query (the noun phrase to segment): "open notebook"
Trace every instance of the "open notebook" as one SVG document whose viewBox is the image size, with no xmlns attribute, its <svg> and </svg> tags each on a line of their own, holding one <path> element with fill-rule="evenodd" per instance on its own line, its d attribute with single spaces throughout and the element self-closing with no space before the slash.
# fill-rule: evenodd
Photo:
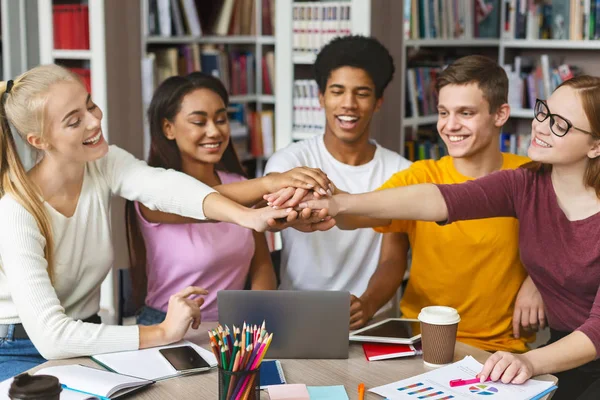
<svg viewBox="0 0 600 400">
<path fill-rule="evenodd" d="M 79 365 L 65 365 L 39 369 L 34 375 L 49 375 L 57 377 L 63 386 L 63 390 L 60 396 L 61 400 L 106 399 L 116 399 L 124 395 L 151 385 L 154 381 L 136 378 L 85 366 Z M 13 378 L 0 383 L 0 400 L 9 399 L 8 394 Z"/>
<path fill-rule="evenodd" d="M 171 345 L 140 350 L 112 353 L 91 356 L 93 360 L 110 371 L 151 380 L 161 380 L 182 375 L 182 373 L 178 373 L 159 351 L 161 349 L 186 345 L 193 347 L 208 364 L 213 368 L 217 366 L 217 361 L 213 353 L 193 343 L 186 341 L 182 341 Z"/>
</svg>

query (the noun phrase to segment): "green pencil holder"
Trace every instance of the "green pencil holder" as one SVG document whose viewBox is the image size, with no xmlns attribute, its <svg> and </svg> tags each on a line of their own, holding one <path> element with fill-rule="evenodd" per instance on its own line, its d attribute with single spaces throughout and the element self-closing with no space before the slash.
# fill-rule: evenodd
<svg viewBox="0 0 600 400">
<path fill-rule="evenodd" d="M 254 370 L 233 372 L 219 367 L 218 370 L 219 377 L 218 381 L 219 389 L 219 400 L 234 400 L 238 398 L 241 400 L 251 400 L 260 399 L 260 367 Z"/>
</svg>

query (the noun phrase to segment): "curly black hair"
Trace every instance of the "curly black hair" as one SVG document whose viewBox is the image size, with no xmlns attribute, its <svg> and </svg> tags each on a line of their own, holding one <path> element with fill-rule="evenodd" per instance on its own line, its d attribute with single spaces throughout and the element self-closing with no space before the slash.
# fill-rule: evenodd
<svg viewBox="0 0 600 400">
<path fill-rule="evenodd" d="M 381 98 L 385 89 L 392 79 L 395 71 L 394 61 L 388 50 L 379 41 L 374 38 L 360 35 L 354 35 L 335 38 L 324 46 L 319 53 L 313 67 L 314 76 L 321 93 L 325 93 L 327 82 L 330 76 L 331 72 L 341 67 L 348 66 L 363 69 L 370 76 L 375 86 L 375 90 L 376 98 Z"/>
</svg>

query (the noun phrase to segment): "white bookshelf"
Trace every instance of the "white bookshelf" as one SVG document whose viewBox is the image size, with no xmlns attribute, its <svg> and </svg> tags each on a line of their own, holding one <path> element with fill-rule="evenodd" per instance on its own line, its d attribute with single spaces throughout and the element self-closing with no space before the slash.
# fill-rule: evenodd
<svg viewBox="0 0 600 400">
<path fill-rule="evenodd" d="M 505 48 L 536 49 L 544 50 L 549 49 L 576 50 L 600 50 L 600 40 L 538 40 L 511 39 L 511 40 L 504 39 L 500 41 L 500 45 Z"/>
<path fill-rule="evenodd" d="M 500 42 L 499 39 L 476 39 L 466 39 L 462 40 L 448 39 L 413 39 L 405 40 L 405 46 L 408 47 L 487 47 L 498 46 Z"/>
<path fill-rule="evenodd" d="M 216 45 L 244 45 L 252 51 L 256 63 L 255 68 L 255 94 L 237 95 L 231 95 L 229 99 L 230 103 L 256 103 L 256 111 L 261 112 L 265 105 L 276 105 L 276 95 L 262 95 L 263 90 L 262 71 L 261 62 L 264 52 L 263 46 L 272 46 L 276 44 L 276 37 L 261 35 L 262 29 L 262 0 L 255 0 L 255 23 L 257 35 L 243 35 L 225 36 L 209 35 L 191 36 L 193 35 L 167 37 L 154 35 L 149 35 L 148 22 L 149 7 L 148 0 L 142 0 L 141 18 L 142 38 L 142 55 L 145 56 L 150 45 L 171 45 L 175 46 L 183 44 Z M 264 157 L 243 157 L 244 161 L 253 159 L 257 161 L 257 175 L 262 173 Z M 149 130 L 144 128 L 144 157 L 148 155 L 150 144 Z M 142 111 L 145 119 L 147 104 Z M 280 6 L 278 0 L 276 9 Z"/>
<path fill-rule="evenodd" d="M 293 53 L 293 30 L 292 21 L 294 0 L 277 0 L 276 15 L 277 26 L 275 38 L 276 42 L 275 65 L 276 74 L 275 85 L 275 95 L 279 104 L 275 117 L 275 146 L 277 150 L 285 147 L 294 140 L 300 140 L 309 138 L 320 132 L 293 132 L 293 85 L 296 65 L 308 65 L 313 64 L 316 58 L 316 54 L 305 54 L 299 55 Z M 371 7 L 376 5 L 370 0 L 347 0 L 351 7 L 350 17 L 352 34 L 371 35 Z M 282 23 L 287 20 L 290 23 Z"/>
<path fill-rule="evenodd" d="M 534 113 L 533 109 L 511 109 L 510 117 L 512 118 L 533 119 L 534 115 Z"/>
<path fill-rule="evenodd" d="M 15 78 L 22 73 L 39 64 L 37 25 L 37 4 L 24 1 L 0 0 L 1 16 L 1 24 L 0 44 L 2 48 L 2 79 L 6 81 Z M 27 170 L 34 165 L 34 155 L 29 146 L 19 138 L 16 138 L 16 144 L 21 160 Z"/>
<path fill-rule="evenodd" d="M 92 54 L 91 50 L 66 50 L 58 49 L 51 51 L 51 56 L 53 59 L 78 60 L 92 60 Z"/>
<path fill-rule="evenodd" d="M 103 112 L 102 127 L 105 139 L 110 143 L 110 135 L 107 125 L 110 115 L 107 100 L 107 77 L 105 31 L 105 0 L 88 0 L 89 15 L 90 50 L 54 50 L 52 0 L 38 0 L 37 4 L 38 10 L 38 23 L 40 64 L 56 63 L 62 60 L 80 60 L 89 62 L 91 81 L 91 90 L 93 94 L 93 99 Z M 106 278 L 101 287 L 101 307 L 111 319 L 117 317 L 115 277 L 112 270 Z"/>
<path fill-rule="evenodd" d="M 237 36 L 174 36 L 170 37 L 156 36 L 147 36 L 146 41 L 147 44 L 188 44 L 192 43 L 211 44 L 250 44 L 273 45 L 275 44 L 275 36 L 257 36 L 239 35 Z"/>
</svg>

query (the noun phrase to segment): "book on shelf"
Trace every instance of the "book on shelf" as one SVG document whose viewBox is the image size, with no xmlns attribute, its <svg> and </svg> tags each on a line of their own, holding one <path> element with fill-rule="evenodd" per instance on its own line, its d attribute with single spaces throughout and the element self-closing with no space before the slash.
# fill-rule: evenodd
<svg viewBox="0 0 600 400">
<path fill-rule="evenodd" d="M 352 31 L 351 20 L 351 5 L 347 2 L 303 2 L 301 3 L 294 3 L 293 8 L 292 20 L 293 40 L 293 52 L 296 54 L 315 54 L 327 43 L 336 37 L 350 35 Z"/>
<path fill-rule="evenodd" d="M 600 0 L 584 0 L 580 1 L 560 0 L 547 0 L 543 1 L 527 0 L 503 0 L 503 7 L 506 17 L 506 22 L 502 32 L 502 39 L 525 39 L 529 40 L 544 39 L 569 40 L 600 40 Z"/>
<path fill-rule="evenodd" d="M 297 131 L 321 133 L 325 131 L 325 114 L 320 105 L 319 98 L 319 90 L 316 81 L 312 80 L 295 80 L 293 92 L 293 129 Z"/>
<path fill-rule="evenodd" d="M 274 152 L 274 112 L 270 110 L 257 111 L 253 109 L 247 104 L 239 104 L 233 103 L 229 105 L 228 112 L 231 130 L 231 138 L 239 158 L 242 160 L 258 157 L 269 156 Z"/>
<path fill-rule="evenodd" d="M 259 63 L 255 58 L 255 53 L 248 51 L 227 51 L 221 48 L 213 46 L 200 46 L 196 44 L 187 44 L 174 47 L 163 47 L 149 50 L 147 56 L 148 69 L 154 71 L 153 88 L 169 77 L 175 75 L 185 75 L 195 71 L 202 71 L 217 77 L 222 80 L 230 95 L 243 95 L 256 94 L 256 66 L 259 65 L 261 74 L 264 94 L 272 95 L 274 90 L 274 53 L 270 51 L 266 52 Z M 151 80 L 144 78 L 144 82 Z"/>
<path fill-rule="evenodd" d="M 441 67 L 415 67 L 413 68 L 408 68 L 406 72 L 407 76 L 406 94 L 407 104 L 407 111 L 406 115 L 410 117 L 417 117 L 437 114 L 437 102 L 438 96 L 435 87 L 438 76 L 442 69 Z"/>
<path fill-rule="evenodd" d="M 469 1 L 457 0 L 408 0 L 404 2 L 403 29 L 405 39 L 462 39 L 485 38 L 498 38 L 500 21 L 500 0 L 473 0 Z"/>
<path fill-rule="evenodd" d="M 527 156 L 528 149 L 530 145 L 531 141 L 531 134 L 518 134 L 514 133 L 502 132 L 500 136 L 500 149 L 502 152 L 511 153 L 523 156 Z"/>
<path fill-rule="evenodd" d="M 538 60 L 527 57 L 516 56 L 514 65 L 503 65 L 509 80 L 509 104 L 512 109 L 532 109 L 535 104 L 536 98 L 547 99 L 556 88 L 563 82 L 581 73 L 581 69 L 576 66 L 567 64 L 553 64 L 548 54 L 541 54 Z"/>
<path fill-rule="evenodd" d="M 87 50 L 90 48 L 89 23 L 89 9 L 87 4 L 55 4 L 52 6 L 53 20 L 54 49 Z"/>
<path fill-rule="evenodd" d="M 254 35 L 258 34 L 256 27 L 257 2 L 260 2 L 261 12 L 262 35 L 274 35 L 275 0 L 217 0 L 205 1 L 183 0 L 148 0 L 148 19 L 147 23 L 149 35 L 166 37 L 190 35 L 194 36 L 209 35 L 225 36 L 230 35 Z"/>
</svg>

